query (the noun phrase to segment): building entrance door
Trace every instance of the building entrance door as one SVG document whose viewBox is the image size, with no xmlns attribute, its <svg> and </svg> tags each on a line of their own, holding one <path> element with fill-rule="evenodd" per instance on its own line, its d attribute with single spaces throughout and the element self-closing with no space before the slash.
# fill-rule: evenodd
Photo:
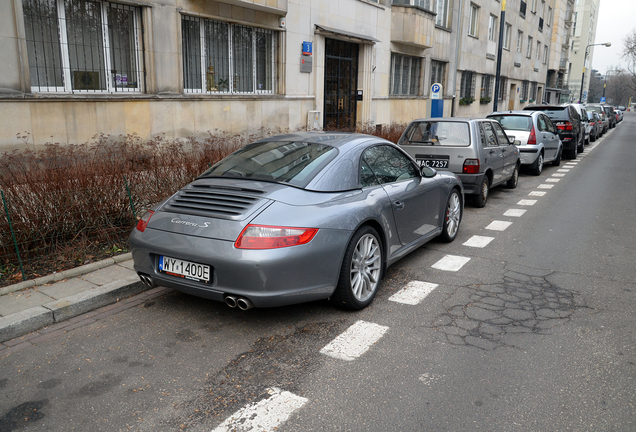
<svg viewBox="0 0 636 432">
<path fill-rule="evenodd" d="M 356 116 L 357 100 L 356 96 L 357 86 L 359 48 L 358 44 L 327 38 L 325 42 L 325 71 L 324 94 L 324 121 L 323 128 L 328 129 L 354 129 L 356 124 Z"/>
</svg>

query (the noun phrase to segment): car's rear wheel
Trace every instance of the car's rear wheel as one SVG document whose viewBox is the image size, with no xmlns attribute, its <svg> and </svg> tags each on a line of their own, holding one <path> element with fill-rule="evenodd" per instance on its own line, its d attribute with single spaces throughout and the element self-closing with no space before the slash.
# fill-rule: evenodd
<svg viewBox="0 0 636 432">
<path fill-rule="evenodd" d="M 519 165 L 518 162 L 515 166 L 513 173 L 511 177 L 507 182 L 506 184 L 507 188 L 511 188 L 512 189 L 516 188 L 518 184 L 519 174 Z"/>
<path fill-rule="evenodd" d="M 561 162 L 562 153 L 562 149 L 560 149 L 557 154 L 557 156 L 555 160 L 552 163 L 553 166 L 559 166 Z"/>
<path fill-rule="evenodd" d="M 474 203 L 476 207 L 481 208 L 485 207 L 488 199 L 490 184 L 488 177 L 485 174 L 481 182 L 478 194 L 474 198 Z"/>
<path fill-rule="evenodd" d="M 442 232 L 440 236 L 440 239 L 445 242 L 451 242 L 456 238 L 462 218 L 462 204 L 460 194 L 457 189 L 453 189 L 449 197 L 447 202 L 444 223 Z"/>
<path fill-rule="evenodd" d="M 577 147 L 578 154 L 579 153 L 583 153 L 584 149 L 585 142 L 585 138 L 582 143 L 581 141 Z"/>
<path fill-rule="evenodd" d="M 543 153 L 540 153 L 535 161 L 530 170 L 532 174 L 537 176 L 540 175 L 543 169 L 544 163 Z"/>
<path fill-rule="evenodd" d="M 576 146 L 571 150 L 569 151 L 569 155 L 570 159 L 576 159 L 578 155 L 578 147 Z"/>
<path fill-rule="evenodd" d="M 382 244 L 376 230 L 370 226 L 364 226 L 355 232 L 346 250 L 337 287 L 331 299 L 337 305 L 352 309 L 362 309 L 370 304 L 375 296 L 381 279 L 383 264 Z"/>
</svg>

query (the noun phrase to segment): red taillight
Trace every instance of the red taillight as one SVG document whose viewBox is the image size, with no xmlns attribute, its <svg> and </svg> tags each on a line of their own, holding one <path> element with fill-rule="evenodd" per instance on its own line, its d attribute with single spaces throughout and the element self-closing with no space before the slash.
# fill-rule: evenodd
<svg viewBox="0 0 636 432">
<path fill-rule="evenodd" d="M 533 125 L 528 139 L 527 145 L 535 145 L 537 144 L 535 130 L 534 126 Z"/>
<path fill-rule="evenodd" d="M 573 130 L 573 125 L 569 122 L 558 122 L 556 126 L 557 126 L 558 129 L 563 130 L 569 131 Z"/>
<path fill-rule="evenodd" d="M 463 165 L 462 173 L 466 174 L 479 174 L 480 164 L 478 159 L 466 159 Z"/>
<path fill-rule="evenodd" d="M 285 227 L 254 225 L 248 225 L 239 236 L 235 243 L 235 247 L 241 249 L 268 249 L 288 247 L 305 244 L 310 242 L 318 231 L 316 228 L 305 228 Z"/>
<path fill-rule="evenodd" d="M 139 220 L 136 226 L 137 230 L 141 231 L 139 232 L 144 232 L 147 226 L 150 219 L 154 213 L 154 211 L 152 211 L 148 210 Z"/>
</svg>

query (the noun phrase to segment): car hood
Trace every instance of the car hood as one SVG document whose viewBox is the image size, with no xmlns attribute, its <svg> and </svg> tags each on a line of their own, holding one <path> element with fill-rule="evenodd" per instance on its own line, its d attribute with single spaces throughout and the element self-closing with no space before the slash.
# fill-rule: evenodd
<svg viewBox="0 0 636 432">
<path fill-rule="evenodd" d="M 338 200 L 360 191 L 329 193 L 313 192 L 282 184 L 259 181 L 234 179 L 199 179 L 180 190 L 158 207 L 148 223 L 147 229 L 158 230 L 220 240 L 234 241 L 245 227 L 258 215 L 274 203 L 278 202 L 290 206 L 314 206 Z"/>
</svg>

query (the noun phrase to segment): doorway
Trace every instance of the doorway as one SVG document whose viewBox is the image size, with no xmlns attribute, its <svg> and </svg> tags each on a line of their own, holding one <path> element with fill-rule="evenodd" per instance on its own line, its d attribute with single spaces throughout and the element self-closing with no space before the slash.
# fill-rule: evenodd
<svg viewBox="0 0 636 432">
<path fill-rule="evenodd" d="M 326 38 L 325 43 L 325 71 L 324 94 L 324 121 L 323 128 L 327 130 L 340 129 L 354 130 L 356 124 L 357 98 L 356 99 L 358 70 L 359 44 Z"/>
<path fill-rule="evenodd" d="M 516 95 L 516 83 L 515 85 L 514 83 L 510 85 L 509 100 L 508 109 L 510 110 L 514 110 Z"/>
</svg>

